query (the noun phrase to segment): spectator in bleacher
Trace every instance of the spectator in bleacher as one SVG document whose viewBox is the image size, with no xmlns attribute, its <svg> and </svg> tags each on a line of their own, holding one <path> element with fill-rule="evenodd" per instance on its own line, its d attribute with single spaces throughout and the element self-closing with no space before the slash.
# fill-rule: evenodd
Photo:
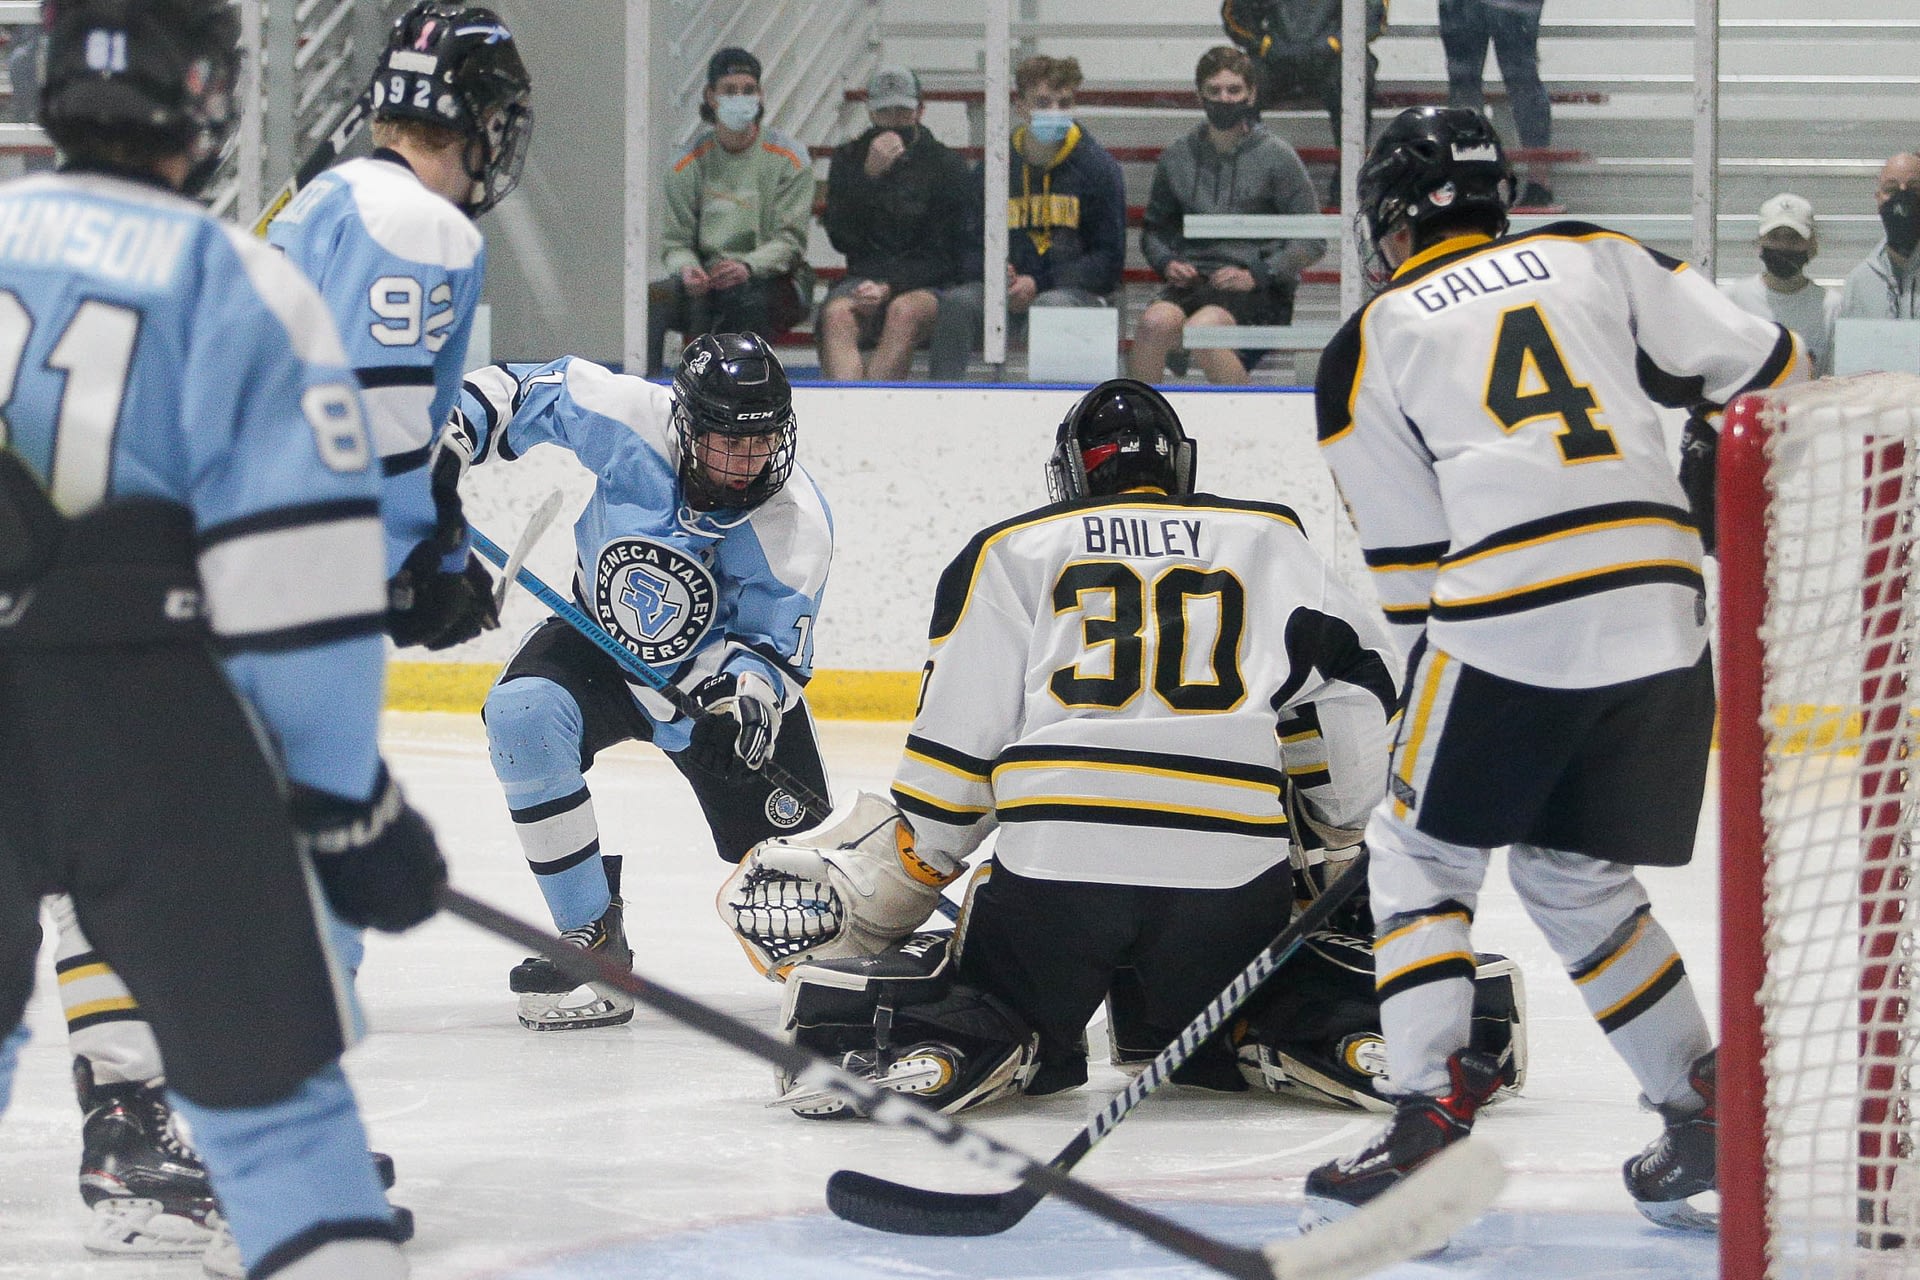
<svg viewBox="0 0 1920 1280">
<path fill-rule="evenodd" d="M 1809 201 L 1793 193 L 1780 193 L 1763 202 L 1759 211 L 1759 229 L 1756 243 L 1763 270 L 1757 274 L 1719 282 L 1722 291 L 1749 313 L 1775 321 L 1797 334 L 1806 346 L 1817 377 L 1831 373 L 1833 324 L 1840 298 L 1805 275 L 1805 268 L 1818 251 L 1813 209 Z"/>
<path fill-rule="evenodd" d="M 1208 50 L 1197 63 L 1195 79 L 1206 120 L 1163 152 L 1155 172 L 1141 235 L 1142 254 L 1168 284 L 1137 322 L 1129 361 L 1130 375 L 1145 382 L 1159 382 L 1170 352 L 1180 346 L 1185 325 L 1284 325 L 1290 323 L 1299 272 L 1323 255 L 1323 239 L 1187 239 L 1182 220 L 1189 214 L 1317 214 L 1318 201 L 1304 166 L 1291 146 L 1260 125 L 1253 67 L 1247 54 L 1225 45 Z M 1247 382 L 1249 364 L 1232 349 L 1193 350 L 1191 358 L 1215 384 Z"/>
<path fill-rule="evenodd" d="M 1261 98 L 1270 105 L 1289 98 L 1302 97 L 1319 99 L 1328 113 L 1336 152 L 1341 144 L 1341 54 L 1342 0 L 1222 0 L 1221 19 L 1228 38 L 1248 52 L 1259 69 Z M 1367 0 L 1366 36 L 1369 44 L 1380 36 L 1386 24 L 1386 0 Z M 1369 49 L 1362 115 L 1364 149 L 1378 65 L 1377 58 Z M 1329 204 L 1338 204 L 1338 164 L 1337 160 Z"/>
<path fill-rule="evenodd" d="M 1920 319 L 1920 308 L 1916 308 L 1916 276 L 1920 276 L 1920 192 L 1920 155 L 1910 152 L 1893 155 L 1881 169 L 1874 197 L 1885 234 L 1882 244 L 1848 274 L 1839 310 L 1840 318 Z"/>
<path fill-rule="evenodd" d="M 1483 82 L 1488 48 L 1492 46 L 1508 96 L 1520 145 L 1524 148 L 1547 148 L 1551 138 L 1550 99 L 1538 73 L 1538 46 L 1543 0 L 1439 0 L 1438 19 L 1448 78 L 1448 105 L 1486 113 Z M 1543 207 L 1553 205 L 1548 163 L 1535 160 L 1522 166 L 1526 178 L 1513 204 L 1517 207 Z"/>
<path fill-rule="evenodd" d="M 1077 59 L 1036 55 L 1023 60 L 1015 70 L 1016 114 L 1020 122 L 1013 133 L 1006 215 L 1009 221 L 1007 276 L 1009 315 L 1022 318 L 1034 306 L 1106 306 L 1120 284 L 1125 251 L 1125 193 L 1120 166 L 1073 116 L 1076 92 L 1083 79 Z M 935 379 L 952 380 L 964 370 L 967 353 L 980 338 L 984 289 L 979 280 L 983 267 L 977 234 L 970 236 L 964 283 L 943 294 L 932 337 L 931 365 Z"/>
<path fill-rule="evenodd" d="M 923 109 L 917 78 L 905 67 L 881 67 L 869 80 L 867 106 L 871 128 L 835 149 L 829 167 L 824 226 L 833 246 L 847 257 L 847 274 L 826 296 L 817 326 L 822 375 L 830 380 L 897 380 L 907 373 L 915 348 L 929 335 L 938 307 L 936 290 L 959 283 L 970 220 L 964 194 L 971 181 L 966 163 L 922 126 Z"/>
<path fill-rule="evenodd" d="M 709 124 L 673 166 L 663 185 L 662 260 L 668 276 L 649 287 L 649 377 L 663 372 L 665 333 L 674 328 L 685 342 L 707 332 L 754 332 L 770 338 L 803 316 L 811 300 L 812 276 L 804 259 L 815 184 L 805 147 L 762 121 L 761 63 L 745 49 L 726 47 L 711 57 L 699 116 Z"/>
</svg>

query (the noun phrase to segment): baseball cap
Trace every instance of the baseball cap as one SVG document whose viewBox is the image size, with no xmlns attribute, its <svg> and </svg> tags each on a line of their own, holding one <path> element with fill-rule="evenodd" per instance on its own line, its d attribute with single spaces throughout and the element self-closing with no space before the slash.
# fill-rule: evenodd
<svg viewBox="0 0 1920 1280">
<path fill-rule="evenodd" d="M 916 75 L 909 69 L 898 66 L 884 66 L 877 69 L 869 79 L 867 87 L 867 105 L 870 110 L 905 107 L 912 108 L 920 105 L 920 88 Z"/>
<path fill-rule="evenodd" d="M 709 60 L 707 71 L 707 86 L 712 87 L 725 75 L 744 73 L 752 76 L 758 82 L 762 77 L 762 67 L 760 61 L 746 49 L 735 47 L 726 47 L 715 52 Z"/>
<path fill-rule="evenodd" d="M 1791 230 L 1804 239 L 1811 239 L 1814 234 L 1814 215 L 1812 206 L 1806 199 L 1791 193 L 1780 193 L 1768 199 L 1760 206 L 1758 235 L 1765 236 L 1771 231 L 1783 229 Z"/>
</svg>

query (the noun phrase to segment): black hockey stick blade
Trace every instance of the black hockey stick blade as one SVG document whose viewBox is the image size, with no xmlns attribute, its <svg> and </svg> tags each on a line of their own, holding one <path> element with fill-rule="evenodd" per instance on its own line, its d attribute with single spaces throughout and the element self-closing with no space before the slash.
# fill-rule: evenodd
<svg viewBox="0 0 1920 1280">
<path fill-rule="evenodd" d="M 621 990 L 660 1014 L 787 1071 L 809 1085 L 834 1092 L 851 1107 L 887 1126 L 914 1130 L 980 1164 L 1036 1184 L 1102 1218 L 1215 1271 L 1244 1280 L 1344 1280 L 1435 1247 L 1486 1207 L 1500 1186 L 1499 1161 L 1469 1140 L 1456 1146 L 1354 1217 L 1303 1238 L 1284 1238 L 1255 1249 L 1221 1241 L 1043 1164 L 990 1136 L 952 1120 L 918 1101 L 851 1075 L 797 1045 L 781 1040 L 706 1004 L 619 967 L 601 954 L 564 944 L 559 938 L 446 885 L 438 896 L 443 909 L 492 934 L 542 955 L 572 977 Z M 1376 1207 L 1394 1218 L 1381 1226 L 1371 1226 Z"/>
<path fill-rule="evenodd" d="M 1366 878 L 1369 856 L 1364 847 L 1333 882 L 1279 933 L 1129 1084 L 1048 1163 L 1061 1172 L 1070 1170 L 1144 1098 L 1162 1086 L 1196 1048 L 1223 1024 L 1229 1016 L 1357 891 Z M 839 1170 L 830 1176 L 827 1187 L 828 1206 L 837 1217 L 878 1231 L 925 1236 L 984 1236 L 1002 1233 L 1020 1222 L 1046 1194 L 1029 1181 L 999 1193 L 956 1193 L 925 1189 L 850 1170 Z"/>
</svg>

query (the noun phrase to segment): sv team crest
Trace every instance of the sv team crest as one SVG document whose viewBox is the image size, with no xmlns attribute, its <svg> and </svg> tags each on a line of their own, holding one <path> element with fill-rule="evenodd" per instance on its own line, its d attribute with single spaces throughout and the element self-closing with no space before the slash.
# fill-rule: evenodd
<svg viewBox="0 0 1920 1280">
<path fill-rule="evenodd" d="M 699 561 L 670 546 L 639 538 L 617 538 L 603 547 L 597 558 L 593 602 L 597 619 L 612 636 L 650 666 L 665 667 L 681 661 L 692 652 L 712 622 L 718 592 L 713 577 Z"/>
</svg>

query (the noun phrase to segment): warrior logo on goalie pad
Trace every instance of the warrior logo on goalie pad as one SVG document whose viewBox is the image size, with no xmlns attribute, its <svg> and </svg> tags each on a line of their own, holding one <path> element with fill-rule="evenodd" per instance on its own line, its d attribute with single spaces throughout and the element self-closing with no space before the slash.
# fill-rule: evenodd
<svg viewBox="0 0 1920 1280">
<path fill-rule="evenodd" d="M 718 591 L 711 573 L 699 561 L 670 546 L 630 536 L 608 542 L 597 557 L 594 602 L 596 618 L 612 636 L 649 666 L 670 666 L 691 654 L 712 623 Z"/>
</svg>

